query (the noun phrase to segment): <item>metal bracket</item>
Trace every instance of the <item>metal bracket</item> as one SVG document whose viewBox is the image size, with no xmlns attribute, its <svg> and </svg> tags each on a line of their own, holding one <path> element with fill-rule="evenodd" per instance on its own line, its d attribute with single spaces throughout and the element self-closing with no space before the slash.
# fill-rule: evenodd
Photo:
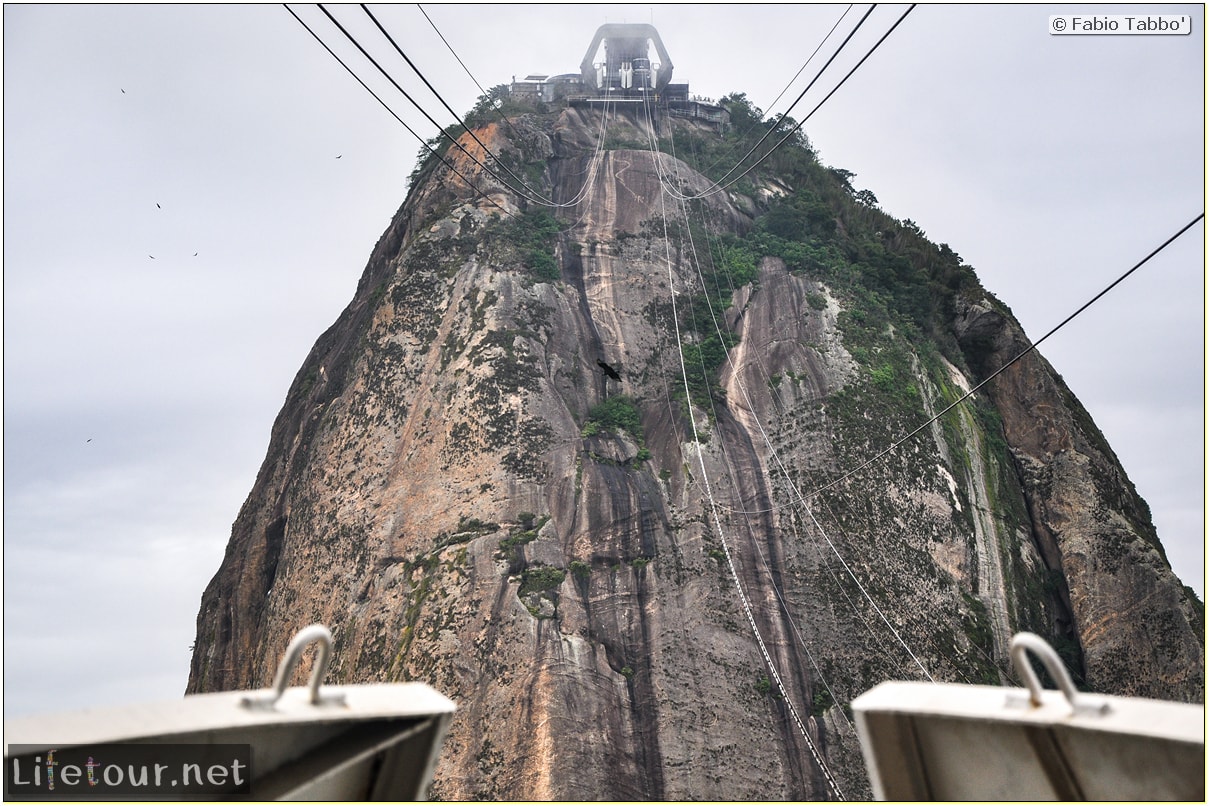
<svg viewBox="0 0 1209 806">
<path fill-rule="evenodd" d="M 289 643 L 277 669 L 273 685 L 268 693 L 245 696 L 240 701 L 240 705 L 249 709 L 272 710 L 283 695 L 294 670 L 307 646 L 315 642 L 319 643 L 318 655 L 309 679 L 309 703 L 316 706 L 325 705 L 342 705 L 345 699 L 343 694 L 320 696 L 319 688 L 329 663 L 333 639 L 330 631 L 324 625 L 314 624 L 300 630 Z"/>
<path fill-rule="evenodd" d="M 1106 714 L 1110 707 L 1105 699 L 1077 692 L 1071 679 L 1055 650 L 1042 638 L 1032 633 L 1022 632 L 1013 636 L 1010 647 L 1010 655 L 1017 671 L 1024 680 L 1028 690 L 1027 702 L 1016 690 L 1008 694 L 1008 705 L 1038 707 L 1042 706 L 1042 686 L 1028 659 L 1028 652 L 1032 651 L 1042 663 L 1065 696 L 1071 708 L 1072 715 L 1100 716 Z"/>
</svg>

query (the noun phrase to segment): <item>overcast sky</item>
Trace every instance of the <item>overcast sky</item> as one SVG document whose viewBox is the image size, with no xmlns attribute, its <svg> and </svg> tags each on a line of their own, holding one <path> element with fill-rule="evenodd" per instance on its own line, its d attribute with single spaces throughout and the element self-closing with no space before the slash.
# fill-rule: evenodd
<svg viewBox="0 0 1209 806">
<path fill-rule="evenodd" d="M 371 249 L 401 203 L 419 144 L 279 6 L 7 6 L 4 10 L 4 706 L 5 716 L 180 697 L 185 687 L 200 595 L 221 561 L 230 528 L 264 458 L 271 425 L 307 352 L 351 298 Z M 1204 18 L 1199 6 L 1144 7 L 1193 17 L 1191 36 L 1051 36 L 1049 14 L 1088 10 L 1087 6 L 919 7 L 805 127 L 824 163 L 856 172 L 855 187 L 872 189 L 888 213 L 915 221 L 936 241 L 950 244 L 1037 339 L 1204 209 Z M 1040 348 L 1096 419 L 1151 511 L 1179 577 L 1204 595 L 1204 225 L 1198 226 Z M 771 104 L 846 7 L 769 5 L 563 6 L 437 5 L 424 7 L 480 83 L 488 87 L 533 73 L 575 72 L 598 26 L 607 22 L 654 22 L 674 64 L 674 80 L 709 98 L 740 90 L 765 111 L 781 113 L 814 74 L 812 64 L 778 104 Z M 468 111 L 479 92 L 414 5 L 375 7 L 375 13 L 453 108 Z M 333 9 L 443 125 L 452 121 L 353 5 Z M 879 6 L 844 57 L 791 114 L 800 120 L 907 7 Z M 355 57 L 314 6 L 294 6 L 340 53 Z M 422 136 L 436 133 L 421 115 L 383 87 L 383 97 Z M 1124 15 L 1143 6 L 1115 6 L 1098 11 Z"/>
</svg>

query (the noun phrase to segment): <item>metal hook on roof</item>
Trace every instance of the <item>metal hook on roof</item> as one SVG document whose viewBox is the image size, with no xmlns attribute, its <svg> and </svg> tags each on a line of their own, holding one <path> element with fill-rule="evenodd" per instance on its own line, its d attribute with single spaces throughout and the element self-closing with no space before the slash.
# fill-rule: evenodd
<svg viewBox="0 0 1209 806">
<path fill-rule="evenodd" d="M 1077 691 L 1069 674 L 1055 650 L 1041 637 L 1029 632 L 1020 632 L 1013 637 L 1010 646 L 1010 656 L 1019 675 L 1024 679 L 1029 692 L 1028 701 L 1032 707 L 1042 706 L 1042 686 L 1037 675 L 1028 659 L 1028 651 L 1037 656 L 1065 696 L 1074 714 L 1101 714 L 1107 712 L 1109 707 L 1106 701 L 1092 695 L 1081 694 Z"/>
<path fill-rule="evenodd" d="M 319 705 L 323 702 L 343 702 L 343 695 L 321 698 L 319 688 L 327 670 L 333 642 L 332 633 L 322 624 L 313 624 L 299 631 L 289 643 L 277 669 L 271 693 L 261 696 L 246 696 L 241 701 L 241 705 L 251 708 L 271 709 L 283 695 L 304 650 L 312 643 L 319 642 L 318 654 L 309 679 L 309 704 Z"/>
</svg>

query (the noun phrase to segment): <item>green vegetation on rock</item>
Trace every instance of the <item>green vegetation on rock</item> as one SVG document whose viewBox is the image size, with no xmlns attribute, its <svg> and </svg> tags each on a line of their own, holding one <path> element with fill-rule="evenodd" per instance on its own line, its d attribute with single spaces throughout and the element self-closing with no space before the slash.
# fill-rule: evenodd
<svg viewBox="0 0 1209 806">
<path fill-rule="evenodd" d="M 596 405 L 589 411 L 581 433 L 582 437 L 589 437 L 601 433 L 627 433 L 641 446 L 644 442 L 640 413 L 635 401 L 630 396 L 620 395 L 607 399 Z"/>
</svg>

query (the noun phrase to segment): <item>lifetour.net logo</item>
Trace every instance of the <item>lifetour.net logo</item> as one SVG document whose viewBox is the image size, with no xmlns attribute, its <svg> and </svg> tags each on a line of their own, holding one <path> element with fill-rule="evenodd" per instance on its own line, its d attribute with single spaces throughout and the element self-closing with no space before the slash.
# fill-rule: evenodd
<svg viewBox="0 0 1209 806">
<path fill-rule="evenodd" d="M 250 744 L 112 744 L 51 748 L 15 744 L 8 746 L 5 756 L 4 793 L 6 800 L 22 798 L 76 800 L 136 797 L 165 799 L 249 795 L 251 786 Z"/>
</svg>

